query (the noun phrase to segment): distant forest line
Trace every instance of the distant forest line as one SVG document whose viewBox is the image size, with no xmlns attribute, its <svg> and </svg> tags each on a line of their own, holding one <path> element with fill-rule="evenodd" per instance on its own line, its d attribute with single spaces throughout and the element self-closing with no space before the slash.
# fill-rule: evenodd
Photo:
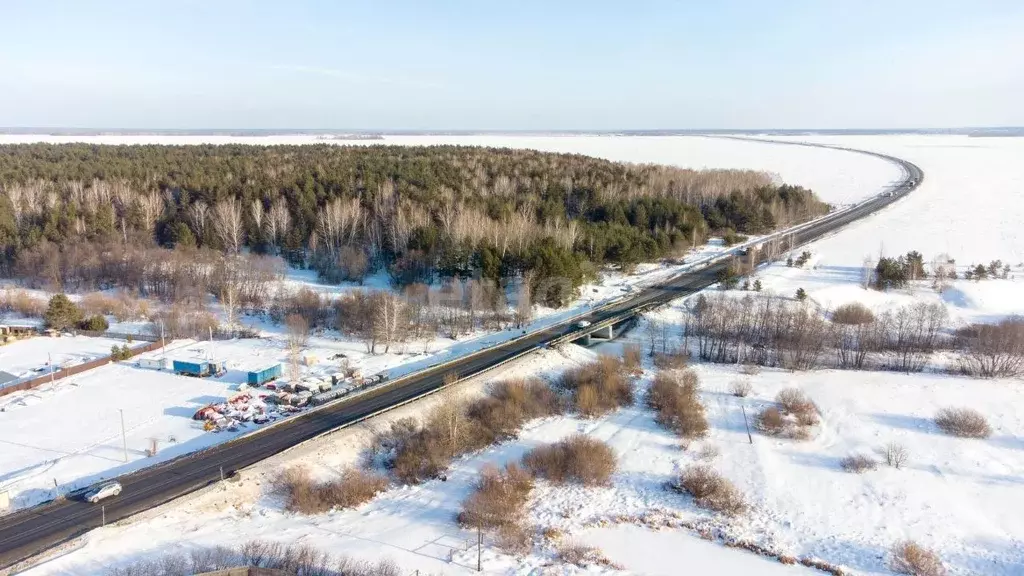
<svg viewBox="0 0 1024 576">
<path fill-rule="evenodd" d="M 534 299 L 560 305 L 601 264 L 630 265 L 681 254 L 710 235 L 760 234 L 825 214 L 829 207 L 804 188 L 774 182 L 770 174 L 746 170 L 691 170 L 664 166 L 624 164 L 578 155 L 460 146 L 352 146 L 142 145 L 33 144 L 0 146 L 0 273 L 37 285 L 70 290 L 120 287 L 151 293 L 163 262 L 186 260 L 190 251 L 280 256 L 293 265 L 315 269 L 325 282 L 359 281 L 369 273 L 386 269 L 395 286 L 472 277 L 500 284 L 517 277 L 538 285 L 551 278 L 567 279 Z"/>
</svg>

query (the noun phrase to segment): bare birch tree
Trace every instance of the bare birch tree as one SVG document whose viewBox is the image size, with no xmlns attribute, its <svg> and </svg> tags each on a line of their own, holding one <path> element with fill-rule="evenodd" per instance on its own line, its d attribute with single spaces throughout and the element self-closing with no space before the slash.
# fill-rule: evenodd
<svg viewBox="0 0 1024 576">
<path fill-rule="evenodd" d="M 214 229 L 226 252 L 233 254 L 239 253 L 242 245 L 244 232 L 241 203 L 234 197 L 229 197 L 215 204 L 214 213 Z"/>
<path fill-rule="evenodd" d="M 188 207 L 188 217 L 197 238 L 202 240 L 205 236 L 209 215 L 209 208 L 207 204 L 201 200 L 195 202 Z"/>
</svg>

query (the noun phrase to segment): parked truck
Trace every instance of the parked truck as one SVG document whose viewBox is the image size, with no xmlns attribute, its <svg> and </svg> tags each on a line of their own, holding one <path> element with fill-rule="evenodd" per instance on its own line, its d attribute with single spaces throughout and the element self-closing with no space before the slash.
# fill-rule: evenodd
<svg viewBox="0 0 1024 576">
<path fill-rule="evenodd" d="M 281 377 L 283 372 L 281 363 L 277 363 L 257 370 L 247 372 L 247 383 L 251 386 L 260 386 L 277 379 Z"/>
</svg>

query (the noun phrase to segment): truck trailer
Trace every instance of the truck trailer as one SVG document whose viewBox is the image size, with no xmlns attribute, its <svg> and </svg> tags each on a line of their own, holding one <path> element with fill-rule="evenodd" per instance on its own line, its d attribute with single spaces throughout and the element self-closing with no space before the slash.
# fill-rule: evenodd
<svg viewBox="0 0 1024 576">
<path fill-rule="evenodd" d="M 282 376 L 282 365 L 279 363 L 256 370 L 247 372 L 247 383 L 251 386 L 260 386 L 277 379 Z"/>
<path fill-rule="evenodd" d="M 205 360 L 173 360 L 173 371 L 178 374 L 183 375 L 197 377 L 207 377 L 212 373 L 210 363 Z"/>
</svg>

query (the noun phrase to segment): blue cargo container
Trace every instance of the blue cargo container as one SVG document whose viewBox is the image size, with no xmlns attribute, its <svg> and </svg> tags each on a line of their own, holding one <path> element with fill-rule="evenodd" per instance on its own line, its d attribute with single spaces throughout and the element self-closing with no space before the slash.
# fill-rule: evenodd
<svg viewBox="0 0 1024 576">
<path fill-rule="evenodd" d="M 247 372 L 247 383 L 252 386 L 260 386 L 278 378 L 282 375 L 282 364 L 276 364 L 257 370 Z"/>
<path fill-rule="evenodd" d="M 202 360 L 173 360 L 173 371 L 178 374 L 199 377 L 204 377 L 211 374 L 209 362 Z"/>
</svg>

